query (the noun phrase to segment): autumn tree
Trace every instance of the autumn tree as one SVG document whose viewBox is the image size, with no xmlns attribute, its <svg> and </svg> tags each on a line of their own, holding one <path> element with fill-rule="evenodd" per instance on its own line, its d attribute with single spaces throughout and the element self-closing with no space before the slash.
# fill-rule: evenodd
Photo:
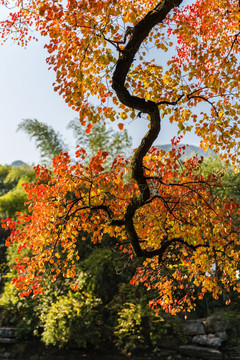
<svg viewBox="0 0 240 360">
<path fill-rule="evenodd" d="M 154 308 L 161 306 L 171 313 L 182 310 L 186 304 L 190 309 L 196 297 L 202 298 L 208 290 L 217 298 L 223 291 L 240 290 L 236 272 L 239 262 L 239 204 L 230 199 L 221 200 L 211 192 L 212 187 L 220 185 L 220 180 L 216 175 L 202 176 L 200 171 L 201 161 L 195 157 L 182 164 L 179 160 L 184 148 L 177 149 L 178 139 L 172 139 L 173 148 L 168 154 L 152 146 L 166 120 L 176 122 L 179 128 L 179 134 L 192 131 L 201 137 L 201 145 L 204 149 L 209 147 L 222 156 L 226 162 L 238 169 L 239 135 L 239 50 L 240 22 L 239 0 L 196 0 L 184 6 L 182 0 L 92 1 L 83 0 L 55 1 L 16 1 L 9 18 L 1 22 L 2 40 L 12 37 L 25 46 L 32 36 L 31 27 L 47 38 L 45 46 L 49 53 L 47 64 L 57 73 L 54 88 L 79 115 L 80 122 L 89 133 L 92 126 L 104 117 L 119 123 L 119 129 L 123 128 L 123 121 L 129 119 L 136 121 L 142 117 L 149 123 L 149 130 L 134 153 L 131 162 L 132 181 L 126 181 L 127 161 L 120 157 L 114 160 L 110 171 L 104 171 L 104 162 L 108 155 L 106 151 L 100 151 L 87 165 L 85 151 L 78 148 L 76 155 L 80 161 L 72 164 L 66 152 L 53 159 L 53 172 L 38 166 L 35 173 L 41 178 L 37 186 L 25 185 L 32 215 L 19 216 L 18 225 L 8 218 L 6 225 L 15 230 L 8 242 L 18 242 L 21 256 L 17 264 L 18 276 L 15 280 L 21 296 L 42 293 L 47 275 L 56 280 L 60 272 L 67 278 L 75 278 L 75 264 L 78 260 L 75 241 L 79 231 L 91 233 L 93 242 L 100 242 L 104 234 L 114 235 L 123 250 L 145 259 L 133 278 L 132 283 L 143 282 L 147 287 L 156 289 L 160 295 L 151 302 Z M 9 5 L 5 0 L 1 0 L 3 5 Z M 76 281 L 72 288 L 79 287 Z"/>
</svg>

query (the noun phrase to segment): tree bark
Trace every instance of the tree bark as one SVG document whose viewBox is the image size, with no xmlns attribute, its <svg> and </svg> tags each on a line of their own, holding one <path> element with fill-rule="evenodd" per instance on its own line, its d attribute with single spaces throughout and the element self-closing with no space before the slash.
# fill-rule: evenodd
<svg viewBox="0 0 240 360">
<path fill-rule="evenodd" d="M 132 95 L 125 86 L 126 77 L 133 62 L 136 54 L 144 40 L 145 40 L 154 26 L 164 21 L 171 10 L 182 3 L 182 0 L 163 0 L 158 3 L 156 7 L 151 11 L 133 28 L 131 36 L 124 49 L 121 50 L 112 79 L 112 86 L 122 104 L 146 114 L 150 115 L 150 129 L 143 138 L 140 145 L 134 154 L 132 161 L 132 177 L 136 180 L 140 193 L 139 195 L 133 197 L 127 209 L 125 216 L 125 226 L 132 246 L 137 256 L 152 257 L 157 255 L 161 250 L 146 251 L 141 248 L 138 236 L 135 229 L 133 220 L 136 210 L 143 206 L 150 197 L 150 190 L 146 179 L 144 175 L 143 159 L 160 133 L 161 127 L 161 119 L 157 103 Z"/>
</svg>

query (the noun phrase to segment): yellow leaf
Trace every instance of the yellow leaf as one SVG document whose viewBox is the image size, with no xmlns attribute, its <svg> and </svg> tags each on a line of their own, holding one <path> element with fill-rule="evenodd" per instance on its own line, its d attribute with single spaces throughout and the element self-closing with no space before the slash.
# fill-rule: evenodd
<svg viewBox="0 0 240 360">
<path fill-rule="evenodd" d="M 127 117 L 126 113 L 125 112 L 121 112 L 120 115 L 120 116 L 122 119 L 126 119 Z"/>
</svg>

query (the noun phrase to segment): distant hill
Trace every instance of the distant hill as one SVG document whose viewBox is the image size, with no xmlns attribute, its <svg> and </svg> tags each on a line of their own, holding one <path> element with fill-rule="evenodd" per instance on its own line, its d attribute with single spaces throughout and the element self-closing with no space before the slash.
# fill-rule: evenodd
<svg viewBox="0 0 240 360">
<path fill-rule="evenodd" d="M 185 145 L 186 146 L 184 155 L 181 157 L 184 162 L 187 159 L 185 158 L 189 158 L 197 154 L 199 158 L 200 157 L 202 156 L 205 157 L 217 156 L 216 155 L 213 151 L 209 149 L 205 152 L 203 149 L 198 146 L 192 145 L 180 144 L 177 146 L 178 148 Z M 170 144 L 166 144 L 164 145 L 157 145 L 159 148 L 167 152 L 171 149 L 172 145 Z"/>
<path fill-rule="evenodd" d="M 27 165 L 27 164 L 20 160 L 15 160 L 17 161 L 13 161 L 10 166 L 13 167 L 19 167 L 23 165 Z"/>
</svg>

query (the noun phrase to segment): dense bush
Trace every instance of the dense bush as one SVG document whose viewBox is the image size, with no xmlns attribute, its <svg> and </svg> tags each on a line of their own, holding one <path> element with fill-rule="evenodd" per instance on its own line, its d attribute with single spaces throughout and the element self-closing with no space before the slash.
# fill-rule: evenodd
<svg viewBox="0 0 240 360">
<path fill-rule="evenodd" d="M 46 345 L 57 345 L 61 347 L 67 344 L 77 345 L 78 347 L 85 348 L 90 344 L 96 348 L 100 347 L 102 338 L 101 335 L 101 328 L 103 321 L 101 314 L 98 310 L 98 307 L 102 300 L 96 298 L 90 294 L 83 292 L 74 292 L 69 291 L 66 295 L 60 296 L 56 302 L 42 310 L 40 317 L 43 328 L 43 331 L 41 337 L 43 341 Z"/>
<path fill-rule="evenodd" d="M 164 313 L 157 315 L 148 307 L 144 306 L 144 303 L 125 303 L 120 311 L 119 310 L 117 324 L 115 328 L 116 344 L 119 349 L 127 354 L 129 353 L 148 350 L 152 350 L 158 347 L 163 341 L 165 337 L 172 338 L 178 338 L 182 342 L 186 341 L 181 330 L 181 322 L 179 318 L 180 317 L 168 315 Z"/>
</svg>

